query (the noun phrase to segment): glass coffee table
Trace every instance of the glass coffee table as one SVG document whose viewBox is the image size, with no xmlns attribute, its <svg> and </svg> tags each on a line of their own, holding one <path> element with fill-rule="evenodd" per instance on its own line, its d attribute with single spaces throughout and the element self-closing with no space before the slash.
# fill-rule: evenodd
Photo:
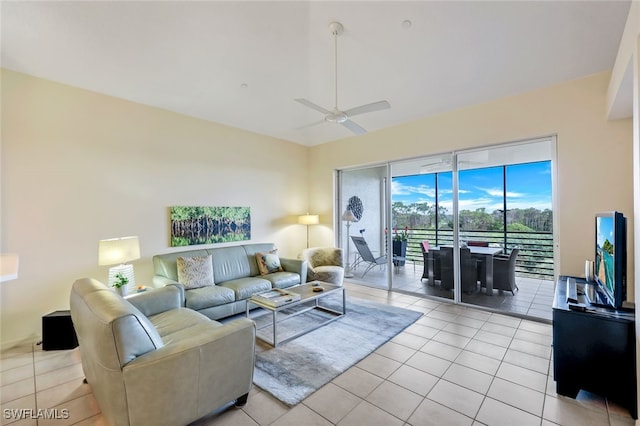
<svg viewBox="0 0 640 426">
<path fill-rule="evenodd" d="M 308 283 L 286 289 L 287 292 L 295 293 L 300 295 L 300 299 L 276 307 L 263 303 L 258 299 L 253 297 L 247 300 L 246 313 L 247 318 L 249 318 L 250 305 L 254 305 L 271 312 L 271 325 L 273 328 L 273 340 L 270 341 L 260 336 L 256 335 L 257 338 L 275 347 L 279 344 L 286 342 L 332 322 L 346 314 L 346 297 L 344 287 L 318 281 L 313 281 Z M 278 325 L 287 320 L 311 310 L 317 310 L 331 314 L 328 319 L 319 323 L 315 323 L 301 331 L 289 336 L 285 339 L 278 341 Z M 328 296 L 337 293 L 341 293 L 342 309 L 336 310 L 321 304 L 322 299 Z M 313 291 L 318 287 L 322 288 L 322 291 Z M 300 309 L 291 309 L 296 307 L 300 307 Z"/>
</svg>

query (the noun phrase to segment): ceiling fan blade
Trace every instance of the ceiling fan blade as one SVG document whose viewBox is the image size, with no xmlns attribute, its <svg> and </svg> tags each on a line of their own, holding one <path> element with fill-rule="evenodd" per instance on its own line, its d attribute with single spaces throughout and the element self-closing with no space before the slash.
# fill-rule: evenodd
<svg viewBox="0 0 640 426">
<path fill-rule="evenodd" d="M 296 130 L 302 130 L 319 125 L 327 122 L 324 119 L 319 121 L 318 121 L 301 126 L 296 128 Z"/>
<path fill-rule="evenodd" d="M 343 112 L 349 116 L 352 116 L 364 113 L 372 112 L 385 109 L 389 109 L 390 105 L 388 101 L 384 100 L 352 108 Z"/>
<path fill-rule="evenodd" d="M 302 98 L 298 98 L 293 100 L 315 110 L 324 114 L 327 115 L 331 113 L 330 111 L 318 105 L 313 103 L 308 100 Z"/>
<path fill-rule="evenodd" d="M 347 120 L 341 123 L 339 124 L 341 124 L 352 132 L 357 135 L 361 135 L 367 133 L 367 131 L 359 125 L 351 120 Z"/>
</svg>

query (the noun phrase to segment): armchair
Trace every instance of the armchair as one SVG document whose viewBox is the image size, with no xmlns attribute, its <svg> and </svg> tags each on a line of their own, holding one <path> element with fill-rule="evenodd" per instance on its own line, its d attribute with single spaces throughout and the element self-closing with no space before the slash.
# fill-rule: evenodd
<svg viewBox="0 0 640 426">
<path fill-rule="evenodd" d="M 385 266 L 387 262 L 386 256 L 375 257 L 371 251 L 365 239 L 362 237 L 351 236 L 351 238 L 354 243 L 363 263 L 366 263 L 367 265 L 364 272 L 363 271 L 362 278 L 373 268 L 377 266 Z"/>
<path fill-rule="evenodd" d="M 516 283 L 515 270 L 517 257 L 519 253 L 519 248 L 514 248 L 509 256 L 494 256 L 493 261 L 493 289 L 510 291 L 511 293 L 515 295 L 514 290 L 519 289 Z"/>
<path fill-rule="evenodd" d="M 327 247 L 315 247 L 303 250 L 302 255 L 303 260 L 307 260 L 307 281 L 319 280 L 341 286 L 343 284 L 344 274 L 343 252 L 341 248 Z"/>
<path fill-rule="evenodd" d="M 423 270 L 422 279 L 429 279 L 429 255 L 430 245 L 428 240 L 423 240 L 420 245 L 422 253 L 423 259 Z M 433 261 L 432 267 L 434 276 L 434 280 L 441 280 L 441 267 L 440 263 L 439 250 L 434 250 L 431 254 Z"/>
<path fill-rule="evenodd" d="M 460 248 L 461 282 L 462 291 L 469 294 L 477 291 L 477 277 L 478 265 L 477 261 L 473 259 L 468 248 Z M 452 290 L 454 285 L 454 274 L 453 247 L 440 247 L 441 281 L 441 288 Z"/>
<path fill-rule="evenodd" d="M 71 316 L 78 339 L 83 371 L 107 423 L 111 425 L 185 425 L 229 403 L 244 405 L 252 385 L 255 351 L 255 322 L 243 318 L 223 324 L 211 320 L 198 312 L 183 307 L 184 294 L 179 286 L 172 285 L 152 290 L 124 299 L 97 280 L 83 278 L 73 284 L 70 297 Z"/>
</svg>

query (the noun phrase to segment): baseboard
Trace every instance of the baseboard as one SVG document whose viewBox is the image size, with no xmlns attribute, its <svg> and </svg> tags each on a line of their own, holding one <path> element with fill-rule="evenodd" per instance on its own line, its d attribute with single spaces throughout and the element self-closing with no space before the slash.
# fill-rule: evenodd
<svg viewBox="0 0 640 426">
<path fill-rule="evenodd" d="M 25 338 L 7 341 L 0 342 L 0 352 L 4 352 L 12 349 L 16 349 L 22 347 L 33 347 L 33 345 L 41 341 L 41 336 L 36 334 L 32 335 L 32 336 Z"/>
</svg>

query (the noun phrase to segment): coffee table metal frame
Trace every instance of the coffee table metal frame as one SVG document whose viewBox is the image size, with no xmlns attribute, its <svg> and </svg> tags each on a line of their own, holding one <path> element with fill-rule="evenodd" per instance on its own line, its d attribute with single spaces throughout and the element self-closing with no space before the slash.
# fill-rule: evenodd
<svg viewBox="0 0 640 426">
<path fill-rule="evenodd" d="M 250 303 L 271 312 L 273 331 L 273 341 L 269 341 L 259 336 L 257 338 L 275 347 L 280 343 L 284 343 L 330 323 L 338 319 L 346 314 L 346 296 L 344 287 L 318 281 L 293 287 L 287 288 L 288 291 L 297 293 L 301 295 L 301 299 L 278 307 L 273 307 L 251 298 L 247 300 L 246 309 L 246 315 L 249 319 Z M 277 324 L 282 322 L 288 319 L 314 309 L 320 310 L 335 315 L 331 318 L 280 341 L 277 340 Z M 342 292 L 342 310 L 338 311 L 319 304 L 320 299 L 338 292 Z M 311 306 L 287 315 L 282 318 L 278 319 L 277 314 L 286 309 L 309 302 L 314 302 Z M 317 283 L 325 290 L 320 292 L 313 292 L 313 283 Z"/>
</svg>

